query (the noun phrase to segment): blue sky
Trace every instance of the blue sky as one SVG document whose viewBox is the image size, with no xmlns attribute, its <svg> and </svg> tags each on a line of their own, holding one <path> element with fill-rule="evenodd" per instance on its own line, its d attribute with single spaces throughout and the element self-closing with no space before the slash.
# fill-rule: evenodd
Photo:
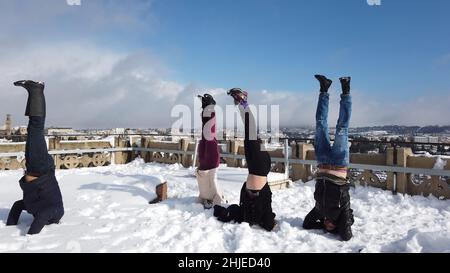
<svg viewBox="0 0 450 273">
<path fill-rule="evenodd" d="M 425 92 L 448 92 L 450 88 L 450 62 L 441 65 L 439 61 L 450 53 L 450 1 L 411 1 L 401 0 L 382 1 L 382 6 L 370 6 L 363 0 L 332 1 L 328 0 L 310 1 L 267 0 L 243 1 L 157 1 L 153 9 L 161 22 L 157 33 L 141 42 L 152 44 L 159 53 L 167 56 L 167 60 L 179 70 L 176 76 L 185 81 L 194 80 L 203 81 L 211 85 L 227 86 L 234 84 L 252 89 L 295 90 L 313 90 L 317 85 L 311 75 L 320 72 L 336 78 L 340 75 L 353 75 L 355 86 L 366 91 L 396 98 L 419 95 Z M 172 51 L 176 52 L 174 59 L 170 57 Z"/>
<path fill-rule="evenodd" d="M 450 86 L 450 0 L 382 0 L 380 6 L 369 6 L 365 0 L 242 0 L 183 0 L 125 1 L 81 0 L 81 6 L 67 6 L 64 0 L 43 0 L 39 6 L 29 0 L 20 0 L 1 5 L 0 23 L 8 23 L 9 27 L 3 27 L 0 41 L 8 41 L 15 49 L 17 44 L 31 46 L 38 43 L 41 47 L 68 44 L 85 46 L 121 57 L 143 53 L 165 71 L 153 77 L 176 84 L 180 90 L 175 92 L 178 97 L 192 86 L 196 88 L 226 89 L 237 85 L 255 93 L 265 89 L 270 93 L 280 92 L 290 98 L 297 96 L 315 97 L 319 85 L 312 76 L 316 73 L 323 73 L 336 81 L 339 76 L 352 75 L 353 87 L 361 102 L 372 104 L 374 111 L 384 106 L 392 110 L 389 114 L 376 119 L 356 113 L 358 124 L 363 125 L 367 120 L 367 125 L 398 123 L 411 124 L 415 122 L 422 123 L 450 124 L 447 113 L 437 111 L 420 115 L 426 119 L 397 115 L 393 108 L 405 104 L 408 110 L 419 108 L 428 96 L 441 105 L 437 109 L 446 109 L 445 103 L 449 102 Z M 32 16 L 11 16 L 21 11 Z M 15 33 L 28 33 L 24 36 L 13 37 Z M 339 84 L 334 86 L 338 94 Z M 87 122 L 79 120 L 80 125 Z"/>
</svg>

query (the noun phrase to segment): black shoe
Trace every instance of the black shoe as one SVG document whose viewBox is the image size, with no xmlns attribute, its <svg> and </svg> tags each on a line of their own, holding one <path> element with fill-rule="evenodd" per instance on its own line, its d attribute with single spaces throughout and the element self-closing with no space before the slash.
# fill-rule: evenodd
<svg viewBox="0 0 450 273">
<path fill-rule="evenodd" d="M 230 206 L 227 209 L 228 214 L 230 218 L 234 221 L 238 223 L 241 223 L 242 221 L 242 212 L 240 206 L 234 204 Z"/>
<path fill-rule="evenodd" d="M 235 105 L 243 105 L 245 108 L 247 105 L 248 92 L 242 90 L 239 88 L 233 88 L 226 93 L 232 97 L 233 97 Z"/>
<path fill-rule="evenodd" d="M 17 86 L 23 87 L 27 89 L 35 87 L 44 88 L 45 86 L 46 85 L 42 82 L 37 82 L 30 80 L 20 80 L 22 81 L 18 81 L 14 82 L 14 85 Z"/>
<path fill-rule="evenodd" d="M 332 82 L 333 81 L 329 79 L 322 75 L 315 75 L 315 77 L 320 83 L 320 92 L 323 93 L 327 93 L 330 86 L 331 86 Z"/>
<path fill-rule="evenodd" d="M 221 206 L 217 205 L 216 205 L 212 208 L 214 208 L 214 213 L 212 214 L 220 220 L 221 221 L 226 222 L 230 221 L 228 219 L 228 216 L 227 209 Z"/>
<path fill-rule="evenodd" d="M 28 91 L 28 98 L 25 113 L 26 116 L 40 116 L 45 117 L 46 113 L 46 105 L 45 101 L 44 90 L 45 86 L 43 82 L 37 82 L 29 80 L 24 80 L 20 81 L 15 81 L 13 85 L 23 87 Z"/>
<path fill-rule="evenodd" d="M 242 218 L 241 211 L 240 207 L 238 205 L 234 204 L 235 205 L 232 205 L 227 208 L 217 205 L 214 206 L 214 215 L 219 221 L 223 222 L 227 222 L 234 221 L 240 223 L 242 222 Z"/>
<path fill-rule="evenodd" d="M 212 105 L 216 105 L 216 102 L 210 94 L 204 94 L 203 96 L 199 95 L 197 96 L 201 99 L 202 103 L 202 107 L 204 110 L 207 106 Z"/>
<path fill-rule="evenodd" d="M 348 95 L 350 92 L 350 87 L 351 77 L 342 77 L 338 80 L 340 80 L 342 88 L 342 92 L 344 95 Z"/>
</svg>

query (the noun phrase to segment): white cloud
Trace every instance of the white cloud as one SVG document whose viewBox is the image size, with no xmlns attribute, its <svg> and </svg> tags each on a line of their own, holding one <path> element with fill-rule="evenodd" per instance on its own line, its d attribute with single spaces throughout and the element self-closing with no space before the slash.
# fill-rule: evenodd
<svg viewBox="0 0 450 273">
<path fill-rule="evenodd" d="M 23 115 L 26 98 L 25 91 L 13 86 L 14 81 L 22 79 L 45 80 L 48 105 L 48 125 L 87 127 L 170 127 L 173 121 L 170 117 L 171 108 L 178 103 L 193 106 L 194 95 L 200 90 L 198 85 L 181 83 L 171 79 L 164 62 L 148 51 L 138 51 L 116 50 L 107 44 L 97 42 L 113 31 L 117 38 L 122 34 L 133 35 L 147 35 L 157 23 L 150 12 L 152 1 L 84 1 L 80 7 L 67 6 L 64 0 L 42 0 L 36 1 L 0 1 L 0 8 L 0 80 L 0 119 L 7 113 L 13 114 L 15 124 L 25 124 L 26 120 Z M 352 125 L 357 126 L 380 124 L 450 124 L 450 95 L 429 97 L 393 102 L 388 99 L 373 98 L 359 90 L 353 90 L 354 99 Z M 269 90 L 250 90 L 250 102 L 256 104 L 280 104 L 281 125 L 314 125 L 318 90 L 289 91 Z M 337 91 L 332 91 L 329 122 L 332 127 L 336 123 L 339 106 L 339 96 Z M 212 87 L 208 91 L 214 95 L 221 106 L 232 103 L 224 88 Z M 446 55 L 441 59 L 448 64 L 450 57 Z"/>
<path fill-rule="evenodd" d="M 24 36 L 31 37 L 35 39 L 44 38 L 52 38 L 52 34 L 60 37 L 77 35 L 78 36 L 90 36 L 94 37 L 103 31 L 112 31 L 116 32 L 125 31 L 129 33 L 131 28 L 136 33 L 142 34 L 152 30 L 153 26 L 150 24 L 156 24 L 157 22 L 150 12 L 153 4 L 153 0 L 139 1 L 84 1 L 82 5 L 76 7 L 68 5 L 64 0 L 41 0 L 37 1 L 29 0 L 21 1 L 0 1 L 0 30 L 4 37 L 25 38 L 19 36 Z"/>
<path fill-rule="evenodd" d="M 20 55 L 14 48 L 0 53 L 0 116 L 9 113 L 13 114 L 15 123 L 25 124 L 26 120 L 23 114 L 26 99 L 25 91 L 11 85 L 15 80 L 26 79 L 42 80 L 46 82 L 46 92 L 49 109 L 48 116 L 49 125 L 72 126 L 80 128 L 95 127 L 170 127 L 174 120 L 170 118 L 170 111 L 175 104 L 185 104 L 193 108 L 193 98 L 199 90 L 212 93 L 220 106 L 231 104 L 231 100 L 226 94 L 226 90 L 222 88 L 201 89 L 197 86 L 177 82 L 169 79 L 163 62 L 148 52 L 138 52 L 131 54 L 119 53 L 91 45 L 53 44 L 20 48 Z M 358 90 L 353 90 L 353 109 L 352 126 L 362 126 L 384 124 L 406 124 L 411 125 L 450 124 L 450 95 L 446 96 L 423 97 L 412 100 L 392 102 L 388 99 L 375 99 Z M 280 125 L 314 125 L 318 91 L 297 92 L 263 90 L 257 91 L 249 90 L 250 102 L 259 105 L 280 105 Z M 329 125 L 334 126 L 337 120 L 339 108 L 339 91 L 331 90 Z"/>
<path fill-rule="evenodd" d="M 63 44 L 27 48 L 20 54 L 15 54 L 14 50 L 10 50 L 9 54 L 3 54 L 0 63 L 0 73 L 4 76 L 0 78 L 0 108 L 2 113 L 12 113 L 15 118 L 22 116 L 26 97 L 25 92 L 12 85 L 14 81 L 22 79 L 32 79 L 46 81 L 46 92 L 49 109 L 49 121 L 54 124 L 81 127 L 111 127 L 115 126 L 122 127 L 144 126 L 148 125 L 163 126 L 169 122 L 170 105 L 175 102 L 185 87 L 177 83 L 165 79 L 165 69 L 161 62 L 147 52 L 140 52 L 132 54 L 120 54 L 92 46 L 81 46 Z"/>
</svg>

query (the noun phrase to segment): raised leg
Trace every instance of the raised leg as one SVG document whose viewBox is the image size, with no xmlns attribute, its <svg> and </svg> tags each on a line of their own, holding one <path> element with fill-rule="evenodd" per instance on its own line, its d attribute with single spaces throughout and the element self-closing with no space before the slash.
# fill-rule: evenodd
<svg viewBox="0 0 450 273">
<path fill-rule="evenodd" d="M 349 166 L 349 153 L 348 136 L 349 124 L 351 116 L 351 110 L 352 104 L 351 95 L 341 95 L 339 118 L 336 127 L 335 140 L 332 149 L 331 161 L 330 163 L 335 166 Z"/>
<path fill-rule="evenodd" d="M 30 116 L 29 119 L 28 129 L 28 133 L 25 152 L 27 173 L 32 176 L 40 176 L 45 174 L 55 169 L 53 159 L 48 153 L 47 146 L 44 135 L 45 117 L 37 116 Z"/>
<path fill-rule="evenodd" d="M 25 88 L 28 93 L 28 97 L 25 115 L 29 117 L 28 132 L 25 155 L 26 159 L 27 177 L 35 178 L 45 174 L 54 169 L 54 163 L 52 157 L 48 154 L 47 147 L 44 136 L 44 131 L 46 111 L 46 105 L 44 91 L 45 85 L 41 82 L 37 82 L 29 80 L 22 80 L 14 83 L 15 86 L 19 86 Z"/>
<path fill-rule="evenodd" d="M 326 165 L 330 163 L 329 158 L 331 151 L 331 147 L 327 117 L 328 119 L 329 93 L 321 92 L 319 98 L 316 113 L 316 128 L 315 141 L 314 145 L 316 158 L 319 164 Z"/>
<path fill-rule="evenodd" d="M 199 163 L 199 167 L 196 172 L 197 179 L 199 190 L 199 201 L 203 204 L 205 208 L 210 208 L 214 205 L 220 204 L 225 201 L 221 192 L 217 184 L 217 169 L 220 163 L 220 157 L 218 143 L 216 135 L 216 121 L 214 108 L 215 102 L 212 96 L 208 94 L 198 97 L 202 99 L 202 138 L 200 141 L 198 149 Z"/>
</svg>

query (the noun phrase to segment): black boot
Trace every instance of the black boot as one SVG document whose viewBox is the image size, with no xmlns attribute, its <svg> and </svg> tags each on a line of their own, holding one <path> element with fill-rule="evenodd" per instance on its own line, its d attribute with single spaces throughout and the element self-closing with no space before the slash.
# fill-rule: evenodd
<svg viewBox="0 0 450 273">
<path fill-rule="evenodd" d="M 36 82 L 29 80 L 21 80 L 23 81 L 18 81 L 13 84 L 16 86 L 20 86 L 25 88 L 28 92 L 28 97 L 25 114 L 27 116 L 39 116 L 46 117 L 46 106 L 44 92 L 44 83 L 40 82 Z"/>
<path fill-rule="evenodd" d="M 322 75 L 315 75 L 315 77 L 320 83 L 320 92 L 323 93 L 327 93 L 330 86 L 331 86 L 332 82 L 333 81 L 329 79 Z"/>
<path fill-rule="evenodd" d="M 234 221 L 238 223 L 242 223 L 242 218 L 241 209 L 238 205 L 234 204 L 227 208 L 217 205 L 214 206 L 214 215 L 219 221 L 223 222 L 227 222 Z"/>
<path fill-rule="evenodd" d="M 350 87 L 351 77 L 342 77 L 338 80 L 340 80 L 342 88 L 342 92 L 344 95 L 348 95 L 350 92 Z"/>
<path fill-rule="evenodd" d="M 202 107 L 204 110 L 207 106 L 212 105 L 216 105 L 216 102 L 213 97 L 209 94 L 204 94 L 203 96 L 199 95 L 197 96 L 201 99 L 202 103 Z"/>
</svg>

